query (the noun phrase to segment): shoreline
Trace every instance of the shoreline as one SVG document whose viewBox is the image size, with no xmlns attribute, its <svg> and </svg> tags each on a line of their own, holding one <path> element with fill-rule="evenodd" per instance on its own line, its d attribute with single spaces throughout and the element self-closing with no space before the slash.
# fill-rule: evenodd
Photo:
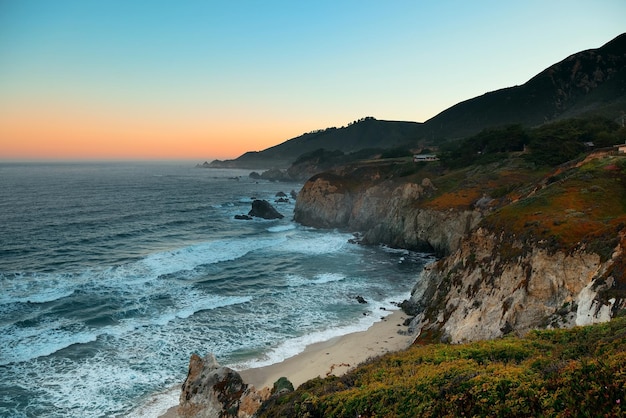
<svg viewBox="0 0 626 418">
<path fill-rule="evenodd" d="M 383 317 L 366 330 L 347 334 L 307 346 L 304 351 L 280 362 L 266 366 L 237 370 L 245 383 L 252 385 L 259 390 L 265 387 L 272 388 L 274 383 L 281 377 L 287 377 L 295 388 L 307 381 L 317 377 L 326 377 L 330 375 L 340 376 L 369 359 L 391 352 L 401 351 L 409 347 L 414 340 L 414 336 L 399 334 L 407 328 L 402 325 L 408 316 L 401 310 L 395 310 Z M 177 418 L 176 410 L 177 406 L 173 406 L 158 418 Z"/>
</svg>

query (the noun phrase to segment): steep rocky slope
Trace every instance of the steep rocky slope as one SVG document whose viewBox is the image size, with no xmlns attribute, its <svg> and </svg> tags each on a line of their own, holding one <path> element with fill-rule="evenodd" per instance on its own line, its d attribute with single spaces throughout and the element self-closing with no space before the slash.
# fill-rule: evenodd
<svg viewBox="0 0 626 418">
<path fill-rule="evenodd" d="M 470 235 L 453 255 L 429 266 L 413 293 L 412 300 L 416 305 L 417 316 L 411 326 L 420 332 L 423 339 L 438 340 L 455 343 L 497 338 L 512 332 L 521 336 L 532 329 L 546 327 L 569 327 L 607 321 L 626 306 L 623 291 L 623 279 L 615 269 L 624 256 L 622 239 L 609 260 L 603 260 L 599 254 L 583 250 L 551 252 L 540 244 L 525 248 L 524 243 L 505 234 L 493 234 L 480 227 Z M 503 249 L 515 252 L 515 256 L 502 255 Z"/>
<path fill-rule="evenodd" d="M 523 334 L 534 328 L 550 326 L 565 327 L 608 320 L 626 306 L 626 265 L 623 249 L 626 244 L 626 157 L 599 152 L 585 159 L 552 169 L 539 170 L 518 156 L 497 163 L 447 172 L 435 163 L 415 167 L 411 173 L 407 162 L 369 163 L 315 176 L 306 183 L 297 200 L 294 219 L 306 225 L 343 228 L 361 232 L 363 243 L 385 243 L 392 246 L 435 251 L 444 257 L 426 269 L 405 306 L 416 315 L 411 326 L 424 339 L 457 342 L 494 338 L 510 333 Z"/>
<path fill-rule="evenodd" d="M 343 228 L 362 233 L 361 241 L 366 244 L 383 243 L 394 247 L 430 251 L 445 254 L 457 249 L 461 239 L 481 220 L 481 210 L 469 207 L 441 210 L 415 206 L 416 202 L 431 196 L 437 191 L 436 187 L 427 176 L 419 176 L 408 179 L 395 176 L 404 169 L 405 164 L 393 161 L 367 164 L 345 167 L 338 171 L 322 173 L 313 177 L 304 185 L 296 202 L 294 217 L 296 221 L 306 225 L 325 228 Z"/>
</svg>

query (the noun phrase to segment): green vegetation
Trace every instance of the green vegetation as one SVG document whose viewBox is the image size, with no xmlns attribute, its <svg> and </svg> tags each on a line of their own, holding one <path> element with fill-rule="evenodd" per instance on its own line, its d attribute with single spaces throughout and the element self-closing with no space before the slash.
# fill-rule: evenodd
<svg viewBox="0 0 626 418">
<path fill-rule="evenodd" d="M 560 250 L 569 251 L 583 247 L 600 254 L 603 260 L 609 259 L 617 241 L 618 232 L 623 229 L 626 222 L 626 158 L 619 156 L 606 156 L 596 158 L 553 171 L 527 195 L 502 207 L 485 218 L 483 225 L 494 232 L 503 231 L 525 242 L 530 240 L 535 245 L 542 241 L 551 251 Z"/>
<path fill-rule="evenodd" d="M 449 168 L 460 168 L 478 164 L 486 164 L 505 159 L 512 153 L 525 151 L 525 159 L 539 166 L 555 166 L 576 158 L 588 150 L 611 146 L 619 143 L 623 143 L 626 139 L 626 131 L 613 121 L 598 117 L 582 119 L 570 119 L 544 125 L 534 129 L 526 130 L 520 125 L 512 125 L 496 129 L 487 129 L 462 141 L 448 143 L 443 146 L 440 155 L 441 163 Z"/>
<path fill-rule="evenodd" d="M 533 331 L 525 338 L 510 338 L 459 345 L 436 344 L 421 346 L 415 345 L 403 352 L 389 354 L 369 361 L 341 377 L 318 378 L 305 383 L 295 391 L 264 404 L 258 414 L 263 417 L 443 417 L 469 416 L 496 417 L 602 417 L 617 417 L 626 415 L 626 318 L 620 317 L 608 323 L 565 330 Z"/>
<path fill-rule="evenodd" d="M 613 121 L 597 117 L 585 119 L 570 119 L 542 126 L 531 131 L 529 146 L 531 151 L 528 156 L 529 160 L 539 165 L 547 165 L 554 166 L 575 159 L 590 148 L 598 148 L 609 147 L 619 143 L 623 143 L 626 138 L 626 131 Z"/>
</svg>

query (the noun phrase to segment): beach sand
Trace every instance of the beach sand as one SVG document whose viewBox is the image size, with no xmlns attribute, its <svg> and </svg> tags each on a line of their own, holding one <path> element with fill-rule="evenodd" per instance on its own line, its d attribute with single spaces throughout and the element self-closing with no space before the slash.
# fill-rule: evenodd
<svg viewBox="0 0 626 418">
<path fill-rule="evenodd" d="M 258 389 L 265 387 L 272 387 L 274 382 L 281 377 L 287 377 L 296 388 L 303 383 L 318 376 L 322 378 L 331 375 L 341 376 L 351 369 L 370 358 L 391 352 L 407 349 L 413 340 L 413 336 L 398 334 L 407 329 L 402 325 L 407 317 L 403 312 L 398 310 L 385 317 L 365 331 L 353 333 L 337 337 L 330 340 L 310 345 L 301 353 L 278 363 L 263 367 L 247 369 L 239 372 L 245 382 L 253 385 Z M 172 418 L 176 416 L 174 407 L 160 418 Z"/>
</svg>

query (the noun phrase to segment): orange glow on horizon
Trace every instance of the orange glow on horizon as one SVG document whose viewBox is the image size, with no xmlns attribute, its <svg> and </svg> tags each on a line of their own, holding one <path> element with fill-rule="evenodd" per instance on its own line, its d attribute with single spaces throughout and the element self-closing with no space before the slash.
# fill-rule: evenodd
<svg viewBox="0 0 626 418">
<path fill-rule="evenodd" d="M 259 151 L 281 143 L 292 137 L 298 128 L 287 124 L 276 126 L 260 120 L 252 121 L 247 119 L 245 124 L 235 120 L 216 121 L 208 117 L 202 120 L 180 117 L 165 118 L 130 115 L 122 117 L 118 115 L 58 109 L 35 112 L 20 112 L 16 111 L 0 112 L 0 159 L 187 159 L 196 160 L 233 159 L 249 151 Z"/>
</svg>

